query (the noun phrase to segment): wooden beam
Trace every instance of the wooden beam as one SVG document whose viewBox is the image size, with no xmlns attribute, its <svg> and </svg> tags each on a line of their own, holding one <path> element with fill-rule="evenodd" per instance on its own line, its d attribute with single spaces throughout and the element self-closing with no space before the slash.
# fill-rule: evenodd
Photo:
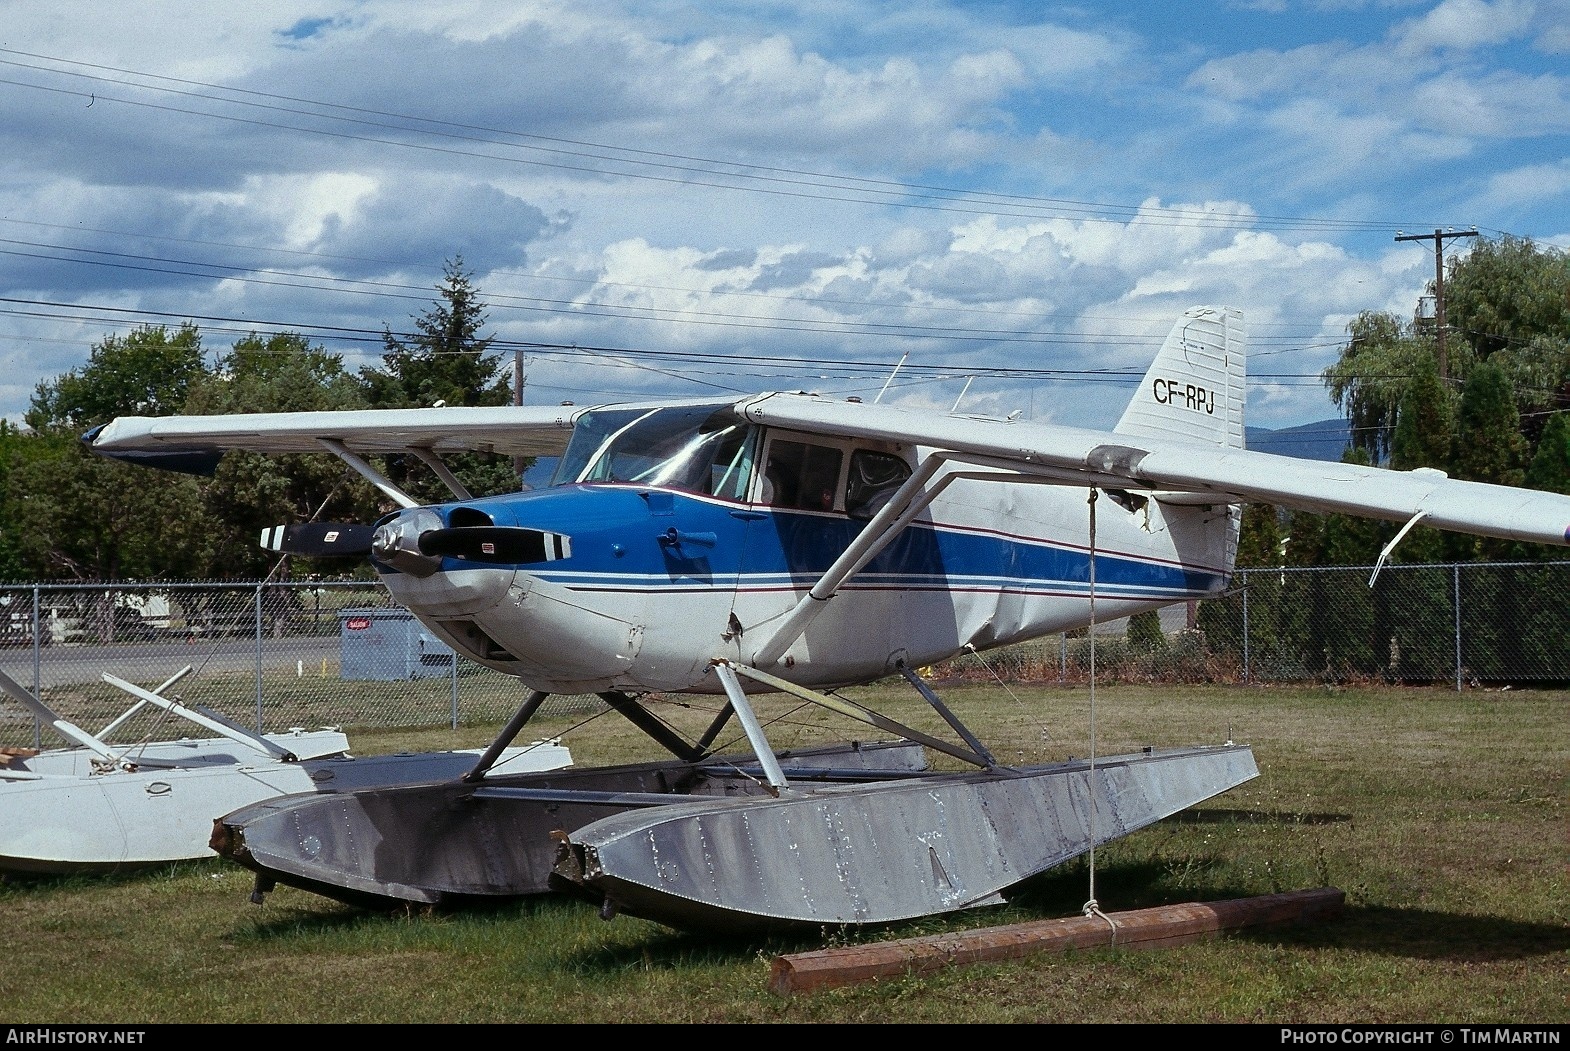
<svg viewBox="0 0 1570 1051">
<path fill-rule="evenodd" d="M 927 974 L 951 966 L 1018 959 L 1040 953 L 1099 946 L 1162 948 L 1215 937 L 1222 932 L 1242 928 L 1328 920 L 1339 916 L 1345 901 L 1344 892 L 1333 887 L 1214 902 L 1180 904 L 1127 912 L 1063 918 L 778 956 L 771 962 L 769 990 L 782 996 L 810 992 L 881 978 Z"/>
</svg>

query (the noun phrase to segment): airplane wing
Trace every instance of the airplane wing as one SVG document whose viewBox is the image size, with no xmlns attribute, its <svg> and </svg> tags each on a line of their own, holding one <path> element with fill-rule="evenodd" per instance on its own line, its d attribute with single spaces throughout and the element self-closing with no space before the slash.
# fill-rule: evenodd
<svg viewBox="0 0 1570 1051">
<path fill-rule="evenodd" d="M 1421 514 L 1423 524 L 1447 530 L 1570 547 L 1570 497 L 1547 492 L 1452 479 L 1428 468 L 1406 472 L 1304 459 L 1162 437 L 923 411 L 792 394 L 768 394 L 738 401 L 735 408 L 753 422 L 804 431 L 902 442 L 1036 473 L 1049 472 L 1064 483 L 1143 489 L 1164 500 L 1268 503 L 1302 510 L 1410 522 Z M 208 472 L 223 452 L 234 449 L 271 453 L 330 452 L 337 444 L 356 454 L 477 451 L 520 456 L 558 455 L 565 447 L 574 422 L 587 406 L 502 406 L 120 418 L 83 436 L 94 452 L 150 466 Z"/>
<path fill-rule="evenodd" d="M 519 456 L 555 456 L 565 449 L 575 417 L 585 409 L 568 406 L 497 406 L 238 414 L 206 416 L 121 417 L 82 436 L 95 453 L 144 465 L 208 474 L 224 451 L 239 450 L 267 453 L 305 453 L 333 451 L 334 442 L 360 455 L 393 454 L 421 450 L 436 454 L 470 451 Z"/>
<path fill-rule="evenodd" d="M 1191 503 L 1211 497 L 1215 503 L 1260 502 L 1309 511 L 1409 522 L 1421 514 L 1423 524 L 1457 532 L 1570 547 L 1570 497 L 1548 492 L 1452 479 L 1435 470 L 1396 471 L 1357 465 L 1316 461 L 1214 445 L 1038 423 L 909 411 L 898 407 L 841 402 L 809 396 L 778 394 L 753 399 L 739 407 L 755 422 L 804 431 L 904 442 L 1032 472 L 1049 471 L 1063 482 L 1151 491 L 1157 498 Z"/>
</svg>

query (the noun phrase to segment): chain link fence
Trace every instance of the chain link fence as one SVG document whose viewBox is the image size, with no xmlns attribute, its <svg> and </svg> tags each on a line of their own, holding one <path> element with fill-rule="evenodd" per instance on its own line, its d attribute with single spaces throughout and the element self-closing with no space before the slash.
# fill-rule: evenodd
<svg viewBox="0 0 1570 1051">
<path fill-rule="evenodd" d="M 932 669 L 932 674 L 945 679 L 1080 682 L 1089 681 L 1093 657 L 1097 681 L 1161 683 L 1307 683 L 1449 685 L 1457 689 L 1483 685 L 1563 687 L 1570 678 L 1570 562 L 1383 566 L 1376 576 L 1373 567 L 1290 568 L 1239 570 L 1225 596 L 1161 611 L 1159 627 L 1125 619 L 1098 626 L 1093 648 L 1086 632 L 1073 633 L 978 656 L 960 657 Z"/>
<path fill-rule="evenodd" d="M 168 692 L 187 706 L 208 709 L 242 726 L 268 733 L 296 727 L 452 728 L 503 722 L 515 712 L 526 692 L 516 679 L 458 657 L 391 598 L 379 582 L 190 583 L 186 584 L 0 585 L 0 668 L 67 722 L 96 735 L 135 705 L 138 698 L 104 678 L 108 675 L 151 691 L 186 668 L 191 669 Z M 63 743 L 22 705 L 0 694 L 0 746 L 57 747 Z M 211 735 L 155 705 L 145 705 L 114 732 L 121 741 Z M 604 705 L 596 696 L 550 697 L 545 713 L 585 712 Z"/>
<path fill-rule="evenodd" d="M 1570 562 L 1497 564 L 1387 565 L 1375 575 L 1372 567 L 1311 569 L 1253 570 L 1237 574 L 1231 595 L 1224 601 L 1205 603 L 1197 624 L 1211 653 L 1225 654 L 1238 665 L 1243 681 L 1374 681 L 1402 684 L 1453 684 L 1456 689 L 1485 684 L 1555 686 L 1570 681 Z"/>
<path fill-rule="evenodd" d="M 457 657 L 374 582 L 323 582 L 130 585 L 0 585 L 0 668 L 67 721 L 96 734 L 134 704 L 136 698 L 103 678 L 107 674 L 149 690 L 188 667 L 172 694 L 260 732 L 295 727 L 423 727 L 496 724 L 511 716 L 524 696 L 517 680 Z M 1570 562 L 1385 566 L 1370 585 L 1371 567 L 1253 569 L 1238 571 L 1226 596 L 1163 611 L 1159 627 L 1138 619 L 1098 626 L 1094 647 L 1095 673 L 1101 681 L 1253 683 L 1300 682 L 1562 686 L 1570 680 Z M 931 671 L 944 678 L 1072 682 L 1090 678 L 1092 647 L 1082 632 L 948 662 Z M 0 699 L 0 745 L 39 747 L 43 729 L 30 711 Z M 121 732 L 158 738 L 160 720 L 176 722 L 163 736 L 189 736 L 190 725 L 147 705 Z M 546 711 L 587 711 L 604 703 L 592 696 L 551 697 Z"/>
</svg>

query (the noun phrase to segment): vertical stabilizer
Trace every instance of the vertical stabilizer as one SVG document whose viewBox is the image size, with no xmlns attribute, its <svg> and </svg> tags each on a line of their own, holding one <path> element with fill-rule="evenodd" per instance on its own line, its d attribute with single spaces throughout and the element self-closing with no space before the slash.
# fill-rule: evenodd
<svg viewBox="0 0 1570 1051">
<path fill-rule="evenodd" d="M 1118 433 L 1222 445 L 1235 448 L 1244 448 L 1244 411 L 1246 392 L 1246 350 L 1241 313 L 1231 308 L 1197 307 L 1188 310 L 1175 324 L 1115 428 Z"/>
</svg>

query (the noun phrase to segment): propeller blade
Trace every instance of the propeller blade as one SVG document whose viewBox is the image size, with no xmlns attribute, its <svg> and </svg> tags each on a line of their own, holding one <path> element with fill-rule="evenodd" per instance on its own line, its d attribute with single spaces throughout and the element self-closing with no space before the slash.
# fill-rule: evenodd
<svg viewBox="0 0 1570 1051">
<path fill-rule="evenodd" d="M 468 526 L 435 529 L 422 532 L 419 537 L 419 550 L 423 555 L 452 557 L 476 562 L 502 564 L 523 564 L 557 560 L 570 556 L 570 538 L 566 535 L 521 527 Z"/>
<path fill-rule="evenodd" d="M 369 554 L 374 527 L 369 525 L 334 523 L 298 523 L 264 529 L 261 535 L 261 546 L 268 550 L 311 557 L 338 556 L 362 557 Z"/>
</svg>

